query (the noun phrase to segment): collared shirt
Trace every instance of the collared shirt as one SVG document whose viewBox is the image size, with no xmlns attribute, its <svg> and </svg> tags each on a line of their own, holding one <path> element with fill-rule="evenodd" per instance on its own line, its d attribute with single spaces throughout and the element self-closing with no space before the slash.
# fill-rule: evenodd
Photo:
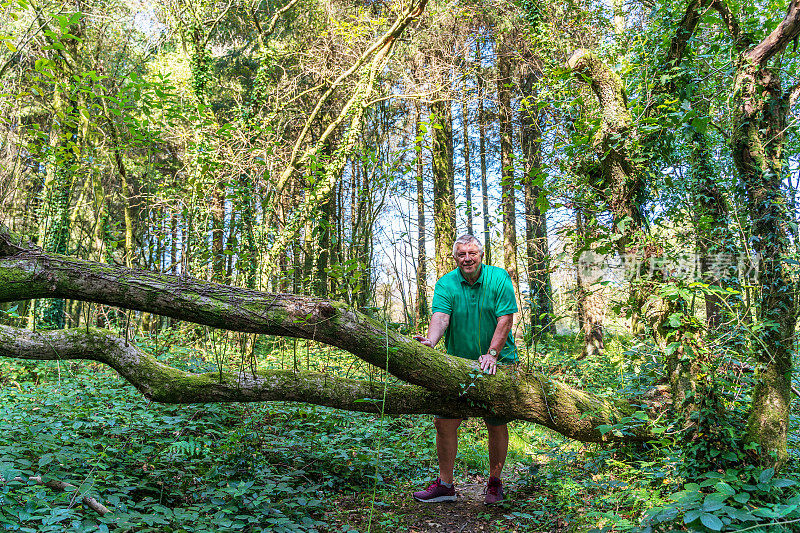
<svg viewBox="0 0 800 533">
<path fill-rule="evenodd" d="M 515 300 L 513 286 L 509 275 L 504 269 L 488 265 L 482 265 L 480 275 L 474 284 L 470 285 L 464 278 L 458 268 L 442 276 L 436 283 L 432 303 L 432 311 L 450 314 L 450 321 L 444 337 L 447 353 L 464 358 L 476 360 L 483 354 L 487 353 L 498 322 L 498 317 L 518 312 Z M 498 357 L 498 362 L 514 363 L 518 361 L 517 350 L 510 332 L 505 344 Z"/>
</svg>

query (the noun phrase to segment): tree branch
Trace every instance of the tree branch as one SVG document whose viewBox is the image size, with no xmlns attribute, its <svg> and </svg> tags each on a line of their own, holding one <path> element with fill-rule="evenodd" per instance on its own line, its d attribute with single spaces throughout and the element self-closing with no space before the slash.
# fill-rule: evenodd
<svg viewBox="0 0 800 533">
<path fill-rule="evenodd" d="M 360 68 L 377 51 L 383 49 L 392 44 L 411 22 L 421 14 L 428 0 L 419 0 L 416 5 L 412 2 L 408 9 L 401 13 L 386 33 L 369 47 L 348 70 L 337 77 L 321 97 L 314 109 L 307 119 L 297 139 L 286 167 L 280 176 L 275 187 L 276 193 L 282 193 L 295 171 L 317 153 L 321 145 L 327 137 L 320 138 L 314 146 L 300 155 L 300 148 L 303 144 L 313 123 L 324 105 L 343 82 Z M 326 132 L 330 136 L 330 130 Z"/>
<path fill-rule="evenodd" d="M 46 481 L 40 476 L 31 476 L 26 479 L 21 477 L 16 477 L 7 481 L 4 480 L 0 474 L 0 483 L 5 484 L 11 481 L 26 483 L 29 481 L 39 485 L 45 486 L 54 490 L 77 493 L 75 494 L 81 496 L 81 501 L 91 509 L 102 515 L 108 514 L 110 510 L 100 503 L 94 498 L 79 493 L 79 487 L 63 481 L 52 479 Z"/>
<path fill-rule="evenodd" d="M 199 374 L 183 371 L 164 364 L 109 331 L 95 328 L 81 328 L 40 332 L 0 325 L 0 356 L 29 360 L 93 360 L 110 366 L 147 398 L 156 402 L 174 404 L 228 402 L 295 401 L 360 412 L 395 414 L 410 414 L 433 413 L 448 417 L 491 416 L 492 412 L 485 408 L 469 406 L 465 400 L 440 398 L 421 387 L 402 384 L 386 384 L 384 404 L 384 383 L 349 379 L 325 373 L 284 370 L 266 370 L 255 373 L 244 371 L 235 373 L 224 371 Z"/>
<path fill-rule="evenodd" d="M 688 5 L 685 13 L 670 43 L 670 48 L 668 54 L 667 63 L 671 69 L 679 65 L 683 57 L 689 39 L 693 36 L 699 22 L 709 5 L 709 0 L 691 0 Z"/>
<path fill-rule="evenodd" d="M 800 0 L 791 0 L 785 17 L 769 35 L 751 50 L 747 54 L 748 59 L 759 65 L 763 66 L 775 55 L 783 51 L 786 46 L 800 34 Z"/>
<path fill-rule="evenodd" d="M 281 15 L 293 7 L 299 0 L 290 0 L 286 5 L 276 11 L 270 20 L 266 29 L 263 29 L 256 14 L 258 2 L 254 2 L 251 9 L 251 14 L 259 34 L 259 40 L 262 47 L 266 45 L 266 40 L 274 31 L 278 21 Z"/>
<path fill-rule="evenodd" d="M 596 429 L 601 425 L 613 424 L 636 409 L 624 400 L 610 400 L 572 388 L 540 374 L 527 374 L 517 369 L 500 370 L 496 376 L 483 376 L 474 362 L 442 354 L 392 330 L 381 323 L 338 302 L 286 294 L 271 294 L 162 274 L 68 258 L 15 244 L 7 231 L 0 231 L 0 302 L 43 297 L 71 298 L 140 310 L 223 329 L 312 339 L 343 349 L 417 387 L 423 387 L 443 398 L 462 398 L 486 408 L 498 416 L 522 419 L 545 426 L 573 439 L 589 442 L 616 439 Z M 268 385 L 256 379 L 222 374 L 207 374 L 195 379 L 139 356 L 135 363 L 114 368 L 148 395 L 160 401 L 249 401 L 253 393 L 242 393 L 242 384 L 267 395 Z M 38 338 L 42 333 L 3 329 L 0 355 L 26 354 L 31 358 L 70 358 L 92 353 L 92 358 L 113 366 L 113 359 L 101 359 L 100 353 L 122 353 L 114 357 L 135 357 L 104 335 L 81 336 L 76 331 L 57 331 Z M 275 374 L 270 378 L 285 380 L 282 386 L 272 391 L 273 399 L 312 401 L 318 393 L 321 376 L 309 377 L 300 394 L 293 394 L 295 373 Z M 426 390 L 396 389 L 397 403 L 408 402 L 418 411 L 438 412 L 432 406 L 409 399 L 415 394 L 430 395 Z M 369 397 L 359 384 L 335 381 L 357 397 Z M 624 438 L 638 440 L 648 438 L 648 428 L 642 425 Z M 59 348 L 49 353 L 45 349 L 45 338 Z"/>
<path fill-rule="evenodd" d="M 712 3 L 712 7 L 718 12 L 723 21 L 726 25 L 730 34 L 734 39 L 736 49 L 741 52 L 750 44 L 747 40 L 743 39 L 740 25 L 736 16 L 730 9 L 725 0 L 714 0 Z"/>
</svg>

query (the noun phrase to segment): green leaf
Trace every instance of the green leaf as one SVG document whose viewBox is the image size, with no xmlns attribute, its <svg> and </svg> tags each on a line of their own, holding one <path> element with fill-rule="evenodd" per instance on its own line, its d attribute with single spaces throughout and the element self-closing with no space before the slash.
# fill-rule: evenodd
<svg viewBox="0 0 800 533">
<path fill-rule="evenodd" d="M 744 504 L 749 501 L 751 495 L 747 492 L 742 492 L 740 493 L 736 493 L 733 497 L 733 499 L 737 502 L 741 504 Z"/>
<path fill-rule="evenodd" d="M 719 531 L 722 529 L 723 525 L 722 521 L 716 516 L 712 514 L 708 513 L 703 513 L 700 517 L 701 523 L 708 528 L 714 531 Z"/>
<path fill-rule="evenodd" d="M 724 506 L 724 501 L 725 495 L 717 493 L 707 495 L 703 503 L 702 509 L 707 512 L 711 512 L 716 511 L 720 509 Z M 723 498 L 720 501 L 720 495 Z"/>
<path fill-rule="evenodd" d="M 736 494 L 736 492 L 727 482 L 721 481 L 715 485 L 715 490 L 719 493 L 723 494 L 727 496 L 732 496 Z"/>
<path fill-rule="evenodd" d="M 740 509 L 732 509 L 728 514 L 732 517 L 739 521 L 744 522 L 753 521 L 757 521 L 756 517 L 750 513 L 744 510 Z"/>
<path fill-rule="evenodd" d="M 697 509 L 693 509 L 686 512 L 684 516 L 684 524 L 688 524 L 698 519 L 703 512 Z"/>
<path fill-rule="evenodd" d="M 775 474 L 774 468 L 771 467 L 766 469 L 759 475 L 758 483 L 765 483 L 771 479 L 774 475 L 774 472 Z"/>
<path fill-rule="evenodd" d="M 770 509 L 761 507 L 754 510 L 752 512 L 754 515 L 767 518 L 778 518 L 781 516 L 774 511 Z"/>
<path fill-rule="evenodd" d="M 708 117 L 698 117 L 692 118 L 691 125 L 699 134 L 704 135 L 707 131 L 709 119 Z"/>
</svg>

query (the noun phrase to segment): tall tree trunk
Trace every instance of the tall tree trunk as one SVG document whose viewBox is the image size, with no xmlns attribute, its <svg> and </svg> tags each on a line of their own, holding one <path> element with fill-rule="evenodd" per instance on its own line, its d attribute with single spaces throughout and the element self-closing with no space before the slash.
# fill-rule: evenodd
<svg viewBox="0 0 800 533">
<path fill-rule="evenodd" d="M 478 90 L 478 116 L 481 183 L 483 228 L 484 260 L 485 264 L 492 264 L 492 252 L 490 228 L 489 200 L 487 178 L 486 147 L 486 120 L 484 108 L 485 88 L 485 83 L 483 78 L 482 57 L 481 47 L 484 43 L 483 39 L 476 39 L 476 55 L 477 73 L 476 78 Z"/>
<path fill-rule="evenodd" d="M 256 217 L 256 187 L 249 173 L 242 173 L 239 178 L 240 190 L 238 196 L 241 200 L 240 208 L 241 228 L 245 245 L 239 258 L 244 264 L 238 267 L 244 271 L 245 287 L 252 289 L 256 288 L 256 279 L 258 268 L 259 258 L 255 235 Z M 282 268 L 281 272 L 285 275 L 287 271 L 286 254 L 284 251 L 280 258 Z M 281 280 L 281 287 L 285 288 L 285 282 Z"/>
<path fill-rule="evenodd" d="M 525 199 L 527 264 L 531 311 L 531 324 L 534 334 L 545 332 L 552 334 L 556 333 L 553 317 L 552 290 L 549 262 L 549 249 L 546 217 L 540 208 L 540 198 L 543 194 L 544 174 L 541 168 L 541 152 L 542 132 L 533 88 L 540 74 L 531 70 L 522 76 L 520 86 L 524 98 L 521 108 L 521 143 L 525 169 L 523 176 Z"/>
<path fill-rule="evenodd" d="M 788 95 L 782 94 L 780 73 L 767 66 L 768 54 L 759 45 L 741 56 L 736 75 L 734 102 L 738 103 L 731 143 L 733 159 L 747 192 L 755 251 L 759 254 L 758 284 L 761 288 L 759 318 L 766 326 L 756 333 L 758 339 L 753 344 L 759 364 L 757 381 L 747 425 L 748 438 L 761 446 L 764 463 L 783 463 L 788 458 L 787 441 L 790 415 L 792 363 L 797 315 L 793 288 L 795 284 L 783 261 L 790 250 L 788 223 L 790 219 L 785 207 L 786 200 L 781 185 L 786 175 L 785 157 L 783 153 L 787 117 L 789 112 Z M 795 16 L 791 33 L 795 39 L 800 31 L 800 0 L 793 0 L 788 17 Z"/>
<path fill-rule="evenodd" d="M 442 99 L 430 105 L 432 137 L 433 203 L 433 210 L 435 246 L 436 273 L 439 278 L 452 269 L 452 245 L 456 238 L 455 201 L 453 178 L 452 127 L 452 118 L 451 103 L 449 99 Z"/>
<path fill-rule="evenodd" d="M 178 251 L 179 247 L 178 228 L 178 218 L 177 213 L 173 212 L 170 219 L 170 231 L 171 235 L 170 242 L 170 268 L 169 272 L 173 275 L 178 275 Z"/>
<path fill-rule="evenodd" d="M 421 105 L 416 101 L 414 114 L 415 122 L 415 144 L 416 166 L 416 191 L 417 213 L 417 261 L 416 284 L 417 288 L 416 311 L 418 322 L 425 323 L 429 314 L 429 306 L 427 296 L 427 268 L 426 245 L 426 222 L 424 192 L 424 173 L 423 156 L 424 134 L 421 127 Z"/>
<path fill-rule="evenodd" d="M 702 281 L 710 286 L 711 292 L 706 292 L 705 299 L 706 322 L 709 330 L 714 331 L 721 325 L 724 302 L 718 291 L 724 287 L 730 287 L 737 274 L 731 271 L 731 267 L 735 267 L 734 259 L 736 250 L 735 241 L 728 225 L 727 205 L 715 179 L 718 173 L 713 164 L 713 155 L 710 149 L 708 136 L 703 132 L 695 128 L 692 133 L 692 157 L 690 173 L 696 213 L 696 234 L 700 276 Z M 703 108 L 698 112 L 703 113 Z"/>
<path fill-rule="evenodd" d="M 500 135 L 501 183 L 502 196 L 501 201 L 503 217 L 504 251 L 504 266 L 512 281 L 518 306 L 521 310 L 519 299 L 519 277 L 517 265 L 516 212 L 514 167 L 513 154 L 513 115 L 511 107 L 511 87 L 512 83 L 510 59 L 506 47 L 498 44 L 497 64 L 498 72 L 497 86 L 498 102 L 498 115 Z"/>
<path fill-rule="evenodd" d="M 43 199 L 40 205 L 39 228 L 39 241 L 44 251 L 62 254 L 66 253 L 70 234 L 69 211 L 75 176 L 74 172 L 79 163 L 79 152 L 86 133 L 80 126 L 84 119 L 78 112 L 79 99 L 85 98 L 73 85 L 73 76 L 77 75 L 79 68 L 78 42 L 84 34 L 83 23 L 79 22 L 71 27 L 69 31 L 76 38 L 66 40 L 65 45 L 49 36 L 46 38 L 53 48 L 58 47 L 63 53 L 57 54 L 54 71 L 59 78 L 53 87 L 52 107 L 53 118 L 49 135 L 49 155 L 45 165 L 45 179 L 42 191 Z M 34 319 L 40 327 L 48 329 L 62 329 L 65 324 L 65 301 L 61 299 L 48 299 L 38 303 Z M 48 22 L 43 20 L 40 11 L 35 11 L 41 25 L 46 29 Z"/>
<path fill-rule="evenodd" d="M 314 293 L 319 296 L 328 296 L 329 291 L 328 282 L 328 272 L 330 255 L 331 237 L 331 228 L 334 224 L 335 204 L 335 195 L 330 195 L 323 203 L 318 224 L 317 231 L 319 236 L 317 245 L 318 249 L 316 268 L 315 285 L 315 289 Z"/>
<path fill-rule="evenodd" d="M 466 96 L 464 95 L 461 101 L 462 131 L 463 135 L 463 150 L 464 172 L 467 221 L 467 234 L 474 235 L 473 220 L 472 191 L 471 174 L 471 162 L 468 113 L 466 102 Z"/>
<path fill-rule="evenodd" d="M 210 200 L 210 210 L 212 218 L 211 241 L 211 261 L 212 265 L 211 280 L 219 282 L 223 282 L 225 278 L 225 206 L 226 198 L 225 183 L 220 180 L 215 182 L 215 186 L 212 192 Z"/>
<path fill-rule="evenodd" d="M 575 210 L 576 220 L 576 250 L 588 248 L 576 256 L 576 277 L 579 323 L 584 335 L 584 345 L 581 357 L 602 355 L 604 348 L 604 328 L 605 302 L 598 287 L 593 284 L 597 279 L 597 266 L 594 260 L 594 255 L 591 251 L 591 244 L 587 248 L 587 243 L 592 240 L 594 229 L 596 225 L 593 214 L 586 215 L 580 207 Z"/>
</svg>

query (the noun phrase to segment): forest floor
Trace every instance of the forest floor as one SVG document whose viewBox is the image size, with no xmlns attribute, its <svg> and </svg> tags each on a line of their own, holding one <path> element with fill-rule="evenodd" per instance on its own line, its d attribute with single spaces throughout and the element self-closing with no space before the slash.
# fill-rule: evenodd
<svg viewBox="0 0 800 533">
<path fill-rule="evenodd" d="M 375 529 L 387 531 L 404 531 L 410 533 L 440 532 L 445 533 L 513 532 L 522 531 L 529 533 L 559 533 L 567 531 L 569 522 L 554 515 L 543 521 L 551 525 L 546 528 L 533 529 L 526 519 L 521 523 L 520 518 L 530 518 L 531 502 L 546 496 L 542 487 L 528 487 L 524 490 L 515 490 L 516 481 L 527 472 L 525 468 L 517 465 L 504 478 L 505 501 L 500 504 L 489 506 L 484 505 L 485 488 L 487 480 L 484 476 L 474 475 L 456 481 L 457 498 L 456 502 L 447 502 L 427 504 L 415 501 L 410 494 L 421 487 L 408 485 L 407 490 L 399 492 L 390 499 L 391 503 L 380 502 L 372 516 L 377 528 L 371 527 L 369 520 L 370 513 L 362 498 L 354 497 L 344 497 L 335 503 L 342 510 L 339 514 L 360 530 Z"/>
<path fill-rule="evenodd" d="M 488 507 L 483 504 L 488 464 L 486 428 L 480 419 L 469 419 L 460 426 L 455 476 L 458 498 L 452 503 L 422 504 L 410 496 L 430 483 L 436 469 L 433 420 L 425 415 L 384 417 L 292 403 L 167 405 L 150 402 L 113 372 L 97 363 L 0 361 L 0 476 L 7 480 L 33 475 L 69 482 L 114 511 L 103 517 L 77 503 L 70 492 L 46 490 L 34 483 L 0 483 L 0 530 L 27 532 L 204 533 L 231 531 L 299 533 L 492 532 L 546 533 L 637 532 L 647 511 L 669 504 L 674 495 L 694 495 L 697 509 L 715 508 L 723 518 L 740 520 L 726 531 L 753 530 L 759 516 L 774 525 L 776 518 L 793 525 L 800 522 L 800 457 L 780 477 L 768 469 L 701 472 L 695 476 L 704 486 L 687 484 L 675 475 L 687 444 L 667 439 L 649 446 L 612 446 L 578 443 L 530 423 L 509 423 L 510 442 L 504 475 L 505 502 Z M 590 390 L 618 392 L 623 372 L 610 363 L 629 364 L 632 359 L 619 348 L 615 359 L 594 360 L 574 361 L 572 339 L 555 339 L 549 348 L 548 373 Z M 189 370 L 206 370 L 210 364 L 205 354 L 185 349 L 169 354 L 170 361 Z M 311 345 L 305 366 L 321 367 L 333 358 L 325 347 L 315 354 Z M 685 521 L 674 506 L 669 520 Z M 697 455 L 705 449 L 702 441 L 691 448 Z M 704 520 L 716 526 L 715 515 L 707 512 Z M 717 495 L 724 499 L 725 505 L 711 501 Z M 708 454 L 720 454 L 716 442 Z M 792 454 L 800 444 L 793 436 Z M 800 420 L 793 416 L 793 435 Z"/>
</svg>

